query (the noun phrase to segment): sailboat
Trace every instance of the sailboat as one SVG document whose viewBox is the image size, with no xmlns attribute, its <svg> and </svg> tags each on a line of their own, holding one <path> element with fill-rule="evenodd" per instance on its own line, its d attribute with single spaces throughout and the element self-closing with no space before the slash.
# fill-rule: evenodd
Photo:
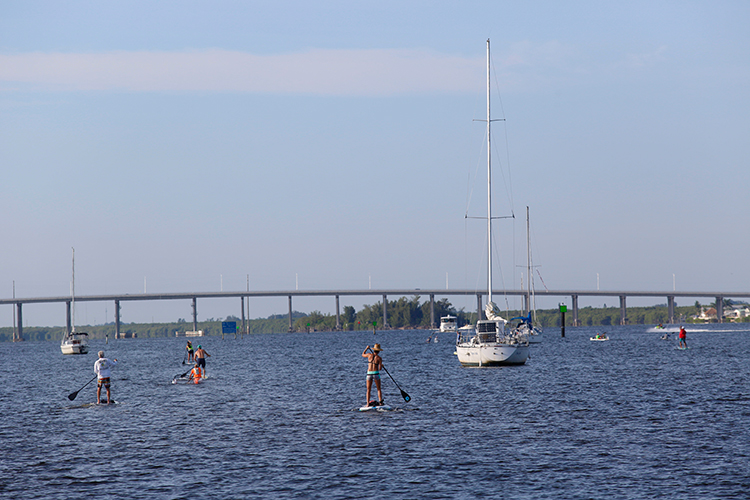
<svg viewBox="0 0 750 500">
<path fill-rule="evenodd" d="M 478 320 L 476 331 L 463 335 L 459 335 L 456 344 L 456 354 L 462 366 L 473 366 L 482 367 L 508 365 L 520 365 L 525 363 L 529 355 L 529 342 L 526 336 L 506 328 L 508 321 L 501 316 L 499 308 L 492 300 L 492 234 L 491 225 L 492 221 L 491 210 L 491 132 L 490 97 L 490 39 L 487 43 L 487 147 L 487 230 L 488 252 L 488 301 L 485 307 L 485 320 Z"/>
<path fill-rule="evenodd" d="M 529 208 L 527 205 L 526 210 L 527 236 L 527 303 L 526 316 L 522 316 L 510 319 L 511 321 L 518 320 L 522 321 L 514 328 L 516 332 L 527 337 L 529 343 L 534 344 L 542 343 L 542 329 L 533 324 L 532 315 L 532 308 L 535 316 L 535 301 L 531 284 L 532 280 L 531 252 L 530 247 L 529 214 Z"/>
<path fill-rule="evenodd" d="M 89 350 L 87 338 L 88 334 L 84 332 L 75 332 L 75 251 L 73 247 L 72 252 L 72 271 L 71 294 L 72 315 L 71 330 L 66 332 L 61 342 L 61 348 L 62 354 L 86 354 Z"/>
</svg>

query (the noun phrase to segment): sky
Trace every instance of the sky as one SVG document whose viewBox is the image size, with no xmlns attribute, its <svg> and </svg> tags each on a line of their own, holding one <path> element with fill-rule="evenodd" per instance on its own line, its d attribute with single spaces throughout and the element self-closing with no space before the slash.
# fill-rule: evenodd
<svg viewBox="0 0 750 500">
<path fill-rule="evenodd" d="M 535 289 L 747 292 L 750 274 L 746 259 L 750 238 L 746 220 L 750 182 L 750 3 L 739 1 L 528 2 L 176 1 L 3 1 L 0 5 L 0 230 L 4 241 L 0 262 L 0 298 L 65 296 L 71 293 L 71 249 L 75 247 L 75 295 L 171 292 L 367 289 L 486 289 L 486 226 L 478 217 L 486 216 L 485 62 L 487 38 L 491 40 L 492 100 L 492 128 L 493 216 L 515 216 L 494 221 L 494 289 L 526 287 L 526 206 L 529 210 Z M 122 304 L 122 322 L 171 321 L 192 316 L 189 300 Z M 24 305 L 24 323 L 34 326 L 65 324 L 64 305 Z M 112 322 L 113 304 L 80 302 L 76 324 Z M 240 314 L 238 300 L 199 300 L 199 320 Z M 286 298 L 252 300 L 250 318 L 287 312 Z M 295 310 L 334 313 L 334 298 L 298 298 Z M 382 300 L 375 296 L 341 300 L 358 308 Z M 455 306 L 474 310 L 474 298 L 448 297 Z M 1 306 L 0 326 L 12 325 L 12 307 Z M 520 307 L 516 298 L 495 298 L 501 307 Z M 607 298 L 581 299 L 580 305 L 603 306 Z M 560 299 L 549 298 L 538 307 L 554 307 Z"/>
</svg>

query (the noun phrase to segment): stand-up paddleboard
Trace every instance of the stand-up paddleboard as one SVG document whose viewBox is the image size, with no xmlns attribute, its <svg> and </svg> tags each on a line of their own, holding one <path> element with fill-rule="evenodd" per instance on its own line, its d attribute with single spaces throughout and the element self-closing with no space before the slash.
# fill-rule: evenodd
<svg viewBox="0 0 750 500">
<path fill-rule="evenodd" d="M 677 350 L 687 350 L 691 348 L 689 347 L 682 347 L 678 346 L 674 348 Z"/>
<path fill-rule="evenodd" d="M 369 411 L 391 411 L 393 408 L 388 405 L 384 404 L 382 405 L 369 405 L 359 408 L 359 411 L 364 411 L 362 412 Z"/>
<path fill-rule="evenodd" d="M 188 377 L 178 377 L 173 379 L 171 383 L 174 384 L 199 384 L 206 378 L 204 377 L 200 379 L 198 379 L 197 383 L 195 380 Z"/>
<path fill-rule="evenodd" d="M 112 400 L 108 405 L 105 399 L 101 403 L 91 402 L 73 406 L 69 408 L 88 408 L 102 406 L 106 407 L 109 406 L 114 406 L 122 403 L 120 403 L 114 400 Z"/>
</svg>

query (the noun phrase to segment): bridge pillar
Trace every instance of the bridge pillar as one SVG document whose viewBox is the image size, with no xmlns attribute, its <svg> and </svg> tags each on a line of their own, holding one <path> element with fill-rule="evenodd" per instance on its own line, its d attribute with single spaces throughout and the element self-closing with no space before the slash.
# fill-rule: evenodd
<svg viewBox="0 0 750 500">
<path fill-rule="evenodd" d="M 71 301 L 66 301 L 66 334 L 70 334 L 72 325 L 71 318 Z"/>
<path fill-rule="evenodd" d="M 17 331 L 18 339 L 22 339 L 23 326 L 22 325 L 22 304 L 23 303 L 20 302 L 16 303 L 17 313 Z"/>
<path fill-rule="evenodd" d="M 620 310 L 621 314 L 620 325 L 626 325 L 627 323 L 626 308 L 626 295 L 622 295 L 618 298 L 620 298 Z"/>
<path fill-rule="evenodd" d="M 434 294 L 430 294 L 430 322 L 431 328 L 435 328 L 435 308 L 434 310 L 435 303 L 434 298 Z"/>
<path fill-rule="evenodd" d="M 336 324 L 335 329 L 338 331 L 342 329 L 341 327 L 340 316 L 340 299 L 339 295 L 335 296 L 336 318 Z"/>
<path fill-rule="evenodd" d="M 387 297 L 385 294 L 382 296 L 383 300 L 383 328 L 387 328 L 388 325 L 387 320 Z"/>
<path fill-rule="evenodd" d="M 482 294 L 477 293 L 477 315 L 478 320 L 482 320 L 483 319 L 482 312 Z"/>
<path fill-rule="evenodd" d="M 719 323 L 723 323 L 723 296 L 717 296 L 715 299 L 717 316 L 717 320 Z"/>
<path fill-rule="evenodd" d="M 246 327 L 245 318 L 245 314 L 244 297 L 241 296 L 241 323 L 240 338 L 242 338 L 242 335 L 245 331 L 245 325 Z M 248 299 L 249 301 L 249 296 Z"/>
<path fill-rule="evenodd" d="M 193 296 L 192 301 L 193 321 L 193 331 L 197 331 L 197 298 Z"/>
<path fill-rule="evenodd" d="M 673 295 L 669 295 L 668 297 L 667 295 L 668 304 L 668 308 L 669 324 L 674 324 L 674 314 L 675 302 L 675 298 Z"/>
<path fill-rule="evenodd" d="M 115 339 L 119 339 L 120 337 L 120 319 L 121 315 L 120 308 L 120 303 L 119 299 L 115 299 L 115 312 L 114 310 L 115 317 Z"/>
<path fill-rule="evenodd" d="M 292 297 L 290 294 L 288 297 L 288 317 L 289 323 L 288 328 L 288 332 L 292 332 L 293 330 L 292 306 Z"/>
<path fill-rule="evenodd" d="M 571 297 L 572 305 L 572 326 L 581 326 L 578 317 L 578 295 L 574 293 Z"/>
</svg>

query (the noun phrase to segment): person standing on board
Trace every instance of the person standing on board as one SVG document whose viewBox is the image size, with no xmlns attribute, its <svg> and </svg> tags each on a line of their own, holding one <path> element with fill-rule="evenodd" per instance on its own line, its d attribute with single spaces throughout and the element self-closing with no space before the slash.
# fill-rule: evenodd
<svg viewBox="0 0 750 500">
<path fill-rule="evenodd" d="M 117 359 L 111 360 L 104 357 L 104 352 L 99 350 L 98 355 L 99 359 L 94 364 L 94 370 L 97 375 L 98 382 L 97 383 L 97 404 L 101 404 L 101 390 L 103 385 L 106 390 L 107 400 L 107 404 L 111 403 L 111 398 L 110 379 L 111 373 L 110 369 L 117 364 Z"/>
<path fill-rule="evenodd" d="M 368 407 L 370 404 L 370 397 L 373 380 L 375 381 L 378 395 L 378 401 L 374 402 L 381 406 L 384 404 L 381 389 L 380 370 L 383 368 L 382 359 L 379 354 L 382 350 L 380 344 L 376 343 L 372 349 L 372 351 L 368 353 L 370 346 L 368 345 L 362 354 L 362 356 L 368 359 L 368 369 L 366 379 L 366 400 Z"/>
<path fill-rule="evenodd" d="M 194 361 L 194 350 L 192 345 L 190 341 L 188 339 L 186 347 L 187 353 L 187 358 L 188 362 Z"/>
<path fill-rule="evenodd" d="M 203 376 L 205 377 L 207 373 L 206 370 L 205 358 L 206 356 L 210 357 L 211 355 L 204 350 L 200 344 L 194 354 L 195 363 L 197 367 L 202 367 L 203 371 Z"/>
<path fill-rule="evenodd" d="M 683 348 L 687 348 L 686 337 L 686 331 L 682 325 L 680 329 L 678 337 L 679 337 L 679 347 Z"/>
</svg>

